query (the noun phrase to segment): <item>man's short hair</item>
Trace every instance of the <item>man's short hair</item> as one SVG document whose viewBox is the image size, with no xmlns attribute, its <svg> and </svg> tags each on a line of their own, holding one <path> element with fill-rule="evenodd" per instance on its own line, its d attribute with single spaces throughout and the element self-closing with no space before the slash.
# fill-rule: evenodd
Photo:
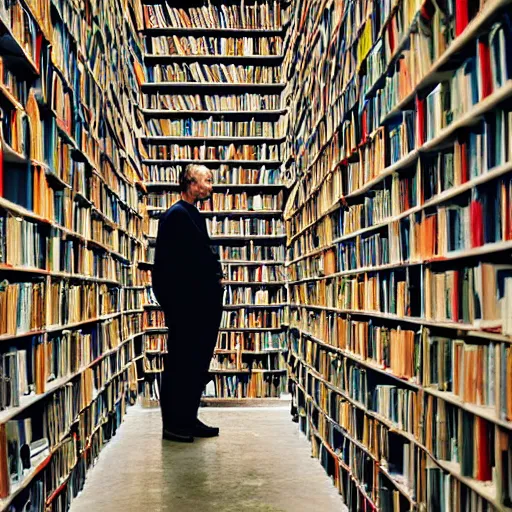
<svg viewBox="0 0 512 512">
<path fill-rule="evenodd" d="M 180 172 L 179 179 L 179 188 L 180 192 L 186 192 L 188 189 L 191 183 L 195 181 L 194 175 L 196 171 L 200 171 L 208 168 L 203 165 L 197 164 L 189 164 Z"/>
</svg>

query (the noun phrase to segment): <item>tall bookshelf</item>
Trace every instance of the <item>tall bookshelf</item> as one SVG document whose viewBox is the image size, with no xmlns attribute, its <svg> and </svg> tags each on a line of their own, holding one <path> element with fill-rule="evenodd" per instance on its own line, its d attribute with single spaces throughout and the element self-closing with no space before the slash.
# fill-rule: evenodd
<svg viewBox="0 0 512 512">
<path fill-rule="evenodd" d="M 0 139 L 0 510 L 64 511 L 82 487 L 86 472 L 119 426 L 129 404 L 133 403 L 137 390 L 137 372 L 134 363 L 142 341 L 143 276 L 134 262 L 143 258 L 142 219 L 138 203 L 143 179 L 138 150 L 138 136 L 144 132 L 144 118 L 138 110 L 141 73 L 139 26 L 142 14 L 138 2 L 115 0 L 74 2 L 66 0 L 18 0 L 2 3 L 0 10 L 0 109 L 2 116 Z"/>
<path fill-rule="evenodd" d="M 216 2 L 203 7 L 180 9 L 164 3 L 145 3 L 145 58 L 147 81 L 143 87 L 148 134 L 146 138 L 147 205 L 148 265 L 152 263 L 159 216 L 180 198 L 177 184 L 179 172 L 189 163 L 204 164 L 214 172 L 214 190 L 212 199 L 199 205 L 213 241 L 219 252 L 225 275 L 224 311 L 217 345 L 210 369 L 214 385 L 207 388 L 205 400 L 241 400 L 279 396 L 286 386 L 286 367 L 283 353 L 286 349 L 285 306 L 287 302 L 284 266 L 286 237 L 282 215 L 285 189 L 280 176 L 284 113 L 281 107 L 281 92 L 284 88 L 279 72 L 283 61 L 282 47 L 286 10 L 280 3 L 271 1 L 245 4 Z M 152 332 L 156 335 L 162 331 L 164 320 L 149 290 L 147 307 L 151 312 Z"/>
<path fill-rule="evenodd" d="M 283 67 L 287 86 L 283 99 L 290 112 L 286 159 L 297 180 L 285 209 L 290 309 L 290 351 L 288 361 L 296 415 L 317 456 L 351 510 L 409 511 L 508 510 L 512 507 L 511 465 L 512 457 L 512 219 L 511 215 L 512 169 L 512 39 L 509 1 L 489 0 L 480 2 L 299 0 L 293 4 Z"/>
</svg>

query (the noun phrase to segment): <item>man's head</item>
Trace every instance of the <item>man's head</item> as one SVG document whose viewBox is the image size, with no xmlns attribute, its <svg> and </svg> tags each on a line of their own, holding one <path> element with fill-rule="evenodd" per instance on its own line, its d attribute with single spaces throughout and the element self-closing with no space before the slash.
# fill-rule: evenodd
<svg viewBox="0 0 512 512">
<path fill-rule="evenodd" d="M 179 184 L 183 199 L 192 203 L 207 199 L 211 196 L 213 189 L 213 175 L 212 171 L 203 165 L 190 164 L 180 173 L 179 180 Z"/>
</svg>

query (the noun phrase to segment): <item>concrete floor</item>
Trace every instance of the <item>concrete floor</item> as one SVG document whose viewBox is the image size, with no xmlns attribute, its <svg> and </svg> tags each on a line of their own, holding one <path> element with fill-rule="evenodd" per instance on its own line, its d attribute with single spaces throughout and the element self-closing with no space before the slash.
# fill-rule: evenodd
<svg viewBox="0 0 512 512">
<path fill-rule="evenodd" d="M 161 422 L 159 409 L 144 409 L 137 406 L 131 408 L 116 436 L 100 455 L 97 465 L 89 472 L 84 489 L 73 502 L 70 512 L 168 512 L 299 512 L 340 512 L 345 508 L 339 495 L 317 459 L 311 458 L 310 445 L 291 420 L 288 407 L 242 408 L 202 408 L 199 415 L 206 423 L 221 427 L 221 435 L 217 438 L 196 440 L 190 445 L 161 440 Z"/>
</svg>

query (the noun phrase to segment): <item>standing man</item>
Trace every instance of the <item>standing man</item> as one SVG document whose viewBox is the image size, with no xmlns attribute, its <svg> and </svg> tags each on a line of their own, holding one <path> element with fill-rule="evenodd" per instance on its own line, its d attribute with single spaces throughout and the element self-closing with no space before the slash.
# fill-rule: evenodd
<svg viewBox="0 0 512 512">
<path fill-rule="evenodd" d="M 202 392 L 208 380 L 209 365 L 215 348 L 222 311 L 222 270 L 218 255 L 212 250 L 205 220 L 196 207 L 196 203 L 207 199 L 211 196 L 213 188 L 213 176 L 211 170 L 201 165 L 189 164 L 179 176 L 181 199 L 162 215 L 159 224 L 152 281 L 154 293 L 164 312 L 168 329 L 168 352 L 164 365 L 160 395 L 164 439 L 186 442 L 192 442 L 194 437 L 212 437 L 218 435 L 219 429 L 205 425 L 197 417 Z"/>
</svg>

